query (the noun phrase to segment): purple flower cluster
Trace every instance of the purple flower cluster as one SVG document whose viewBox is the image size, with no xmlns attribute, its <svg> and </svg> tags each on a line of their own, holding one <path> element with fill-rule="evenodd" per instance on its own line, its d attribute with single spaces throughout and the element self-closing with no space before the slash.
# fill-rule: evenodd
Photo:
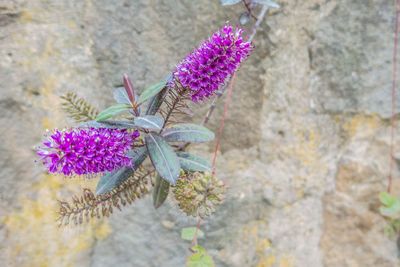
<svg viewBox="0 0 400 267">
<path fill-rule="evenodd" d="M 134 141 L 139 135 L 139 131 L 129 132 L 125 130 L 100 128 L 77 128 L 69 131 L 63 131 L 55 130 L 43 143 L 44 146 L 38 149 L 37 153 L 41 158 L 43 163 L 51 173 L 61 173 L 67 176 L 76 174 L 77 175 L 94 174 L 108 171 L 112 171 L 123 166 L 133 166 L 130 158 L 126 156 L 127 151 L 132 147 Z"/>
<path fill-rule="evenodd" d="M 245 42 L 242 37 L 243 30 L 239 29 L 233 29 L 231 25 L 227 25 L 215 33 L 198 48 L 186 57 L 177 67 L 174 73 L 174 77 L 186 88 L 191 89 L 191 98 L 195 103 L 209 97 L 225 82 L 226 78 L 234 73 L 238 68 L 241 62 L 249 56 L 253 47 L 250 42 Z"/>
</svg>

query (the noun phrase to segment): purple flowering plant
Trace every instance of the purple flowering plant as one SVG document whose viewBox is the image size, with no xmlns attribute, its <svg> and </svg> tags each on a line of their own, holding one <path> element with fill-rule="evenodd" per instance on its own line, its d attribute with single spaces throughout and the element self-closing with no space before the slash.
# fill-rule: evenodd
<svg viewBox="0 0 400 267">
<path fill-rule="evenodd" d="M 249 56 L 253 48 L 250 42 L 244 40 L 242 30 L 226 24 L 180 62 L 166 79 L 149 87 L 138 95 L 127 75 L 123 77 L 123 87 L 114 89 L 114 97 L 117 103 L 99 112 L 84 100 L 71 93 L 63 96 L 63 107 L 79 124 L 73 128 L 49 132 L 42 144 L 37 149 L 37 154 L 48 172 L 60 174 L 69 177 L 74 176 L 99 177 L 96 192 L 84 188 L 83 197 L 74 197 L 71 203 L 60 200 L 59 221 L 62 226 L 72 221 L 77 224 L 95 217 L 109 216 L 113 211 L 113 207 L 120 208 L 145 194 L 153 187 L 153 204 L 156 209 L 163 204 L 169 192 L 173 192 L 175 199 L 182 211 L 189 215 L 202 218 L 211 214 L 223 199 L 224 184 L 210 174 L 212 167 L 208 160 L 185 151 L 189 144 L 207 142 L 214 140 L 214 133 L 202 125 L 181 122 L 189 113 L 191 103 L 203 104 L 217 92 L 237 70 L 242 62 Z"/>
</svg>

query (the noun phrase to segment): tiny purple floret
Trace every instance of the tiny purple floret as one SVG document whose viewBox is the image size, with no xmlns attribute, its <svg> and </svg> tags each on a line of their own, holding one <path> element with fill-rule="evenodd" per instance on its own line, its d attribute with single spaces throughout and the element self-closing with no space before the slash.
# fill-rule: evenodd
<svg viewBox="0 0 400 267">
<path fill-rule="evenodd" d="M 132 166 L 132 160 L 125 155 L 133 145 L 133 141 L 139 136 L 139 131 L 129 132 L 127 130 L 98 128 L 74 128 L 76 129 L 62 131 L 56 130 L 43 142 L 43 146 L 37 149 L 37 153 L 50 173 L 60 173 L 67 176 L 74 175 L 90 175 L 114 170 L 124 166 Z"/>
<path fill-rule="evenodd" d="M 232 75 L 239 67 L 241 62 L 249 56 L 253 48 L 250 42 L 245 42 L 242 37 L 243 29 L 233 29 L 231 25 L 226 25 L 215 33 L 195 50 L 185 58 L 182 62 L 178 64 L 174 73 L 174 78 L 178 80 L 182 86 L 191 90 L 191 97 L 193 102 L 198 102 L 210 97 L 225 81 L 227 77 Z"/>
</svg>

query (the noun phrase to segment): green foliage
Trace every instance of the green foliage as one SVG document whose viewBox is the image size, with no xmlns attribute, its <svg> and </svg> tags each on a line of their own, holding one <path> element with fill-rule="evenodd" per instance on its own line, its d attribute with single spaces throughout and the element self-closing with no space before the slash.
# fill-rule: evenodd
<svg viewBox="0 0 400 267">
<path fill-rule="evenodd" d="M 196 237 L 197 239 L 201 239 L 204 238 L 204 232 L 203 232 L 199 229 L 196 227 L 187 227 L 182 229 L 181 230 L 181 238 L 184 240 L 191 241 Z"/>
<path fill-rule="evenodd" d="M 238 3 L 242 1 L 243 0 L 220 0 L 221 4 L 224 5 L 233 5 Z"/>
<path fill-rule="evenodd" d="M 185 152 L 179 152 L 177 153 L 180 163 L 182 169 L 188 171 L 195 171 L 210 172 L 211 170 L 211 164 L 206 160 L 198 156 Z"/>
<path fill-rule="evenodd" d="M 96 195 L 104 194 L 111 191 L 123 182 L 133 175 L 134 171 L 140 166 L 145 159 L 147 155 L 147 151 L 146 147 L 139 147 L 128 151 L 127 155 L 132 158 L 132 162 L 134 167 L 124 167 L 118 170 L 108 173 L 102 176 L 99 181 L 96 188 Z"/>
<path fill-rule="evenodd" d="M 191 250 L 195 252 L 187 258 L 187 262 L 186 265 L 188 267 L 215 267 L 215 264 L 212 258 L 202 246 L 198 245 L 191 247 Z"/>
<path fill-rule="evenodd" d="M 152 97 L 158 94 L 166 85 L 167 81 L 165 80 L 146 88 L 139 97 L 137 104 L 141 104 L 143 103 Z"/>
<path fill-rule="evenodd" d="M 196 143 L 212 141 L 215 137 L 214 133 L 208 129 L 203 126 L 194 124 L 186 123 L 181 123 L 183 124 L 178 124 L 164 130 L 162 136 L 169 142 L 187 142 Z"/>
<path fill-rule="evenodd" d="M 388 224 L 384 229 L 386 235 L 393 238 L 394 237 L 398 236 L 400 233 L 400 198 L 392 195 L 386 192 L 381 192 L 379 196 L 380 201 L 382 205 L 379 210 L 381 214 L 387 218 L 388 222 Z"/>
<path fill-rule="evenodd" d="M 380 207 L 380 212 L 383 216 L 388 217 L 392 219 L 400 219 L 400 199 L 394 196 L 393 196 L 386 192 L 381 192 L 379 197 L 382 205 L 384 205 Z"/>
<path fill-rule="evenodd" d="M 134 124 L 139 127 L 142 128 L 150 130 L 155 130 L 160 131 L 162 128 L 164 124 L 164 120 L 162 117 L 155 115 L 143 115 L 145 116 L 136 117 L 134 120 Z"/>
<path fill-rule="evenodd" d="M 96 121 L 101 122 L 99 121 L 104 121 L 120 113 L 128 110 L 132 108 L 133 107 L 127 104 L 116 104 L 104 110 L 97 115 L 96 120 Z"/>
<path fill-rule="evenodd" d="M 256 3 L 267 6 L 267 7 L 276 8 L 280 8 L 280 5 L 275 2 L 271 0 L 252 0 Z"/>
<path fill-rule="evenodd" d="M 158 111 L 162 104 L 165 97 L 169 91 L 170 90 L 166 87 L 157 94 L 149 99 L 145 114 L 148 115 L 154 115 Z"/>
<path fill-rule="evenodd" d="M 131 100 L 130 100 L 128 95 L 125 89 L 126 88 L 120 87 L 118 88 L 116 88 L 113 93 L 114 99 L 115 99 L 117 103 L 122 104 L 132 105 Z"/>
<path fill-rule="evenodd" d="M 160 207 L 165 201 L 167 198 L 169 191 L 170 184 L 159 176 L 160 175 L 157 175 L 155 181 L 155 183 L 153 191 L 153 205 L 156 209 Z"/>
<path fill-rule="evenodd" d="M 98 111 L 84 99 L 79 97 L 73 92 L 68 92 L 68 93 L 62 96 L 61 95 L 62 103 L 62 107 L 64 111 L 66 111 L 69 116 L 77 122 L 83 122 L 87 121 L 94 120 L 98 113 Z"/>
<path fill-rule="evenodd" d="M 180 166 L 178 158 L 172 147 L 160 136 L 154 133 L 148 133 L 145 138 L 146 145 L 153 165 L 160 176 L 171 184 L 175 184 L 179 176 L 180 170 Z"/>
</svg>

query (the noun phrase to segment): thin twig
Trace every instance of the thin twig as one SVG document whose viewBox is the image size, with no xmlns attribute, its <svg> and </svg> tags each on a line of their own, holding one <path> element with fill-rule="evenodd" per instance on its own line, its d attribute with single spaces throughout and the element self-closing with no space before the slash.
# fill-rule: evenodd
<svg viewBox="0 0 400 267">
<path fill-rule="evenodd" d="M 242 0 L 243 3 L 250 16 L 254 19 L 257 20 L 257 18 L 253 13 L 249 4 L 246 0 Z"/>
<path fill-rule="evenodd" d="M 228 112 L 229 104 L 230 104 L 232 99 L 232 95 L 236 74 L 233 74 L 233 75 L 228 86 L 228 93 L 226 101 L 225 101 L 223 114 L 220 122 L 220 126 L 218 130 L 214 152 L 212 164 L 212 173 L 214 176 L 216 172 L 215 168 L 218 152 L 220 145 L 221 137 L 223 132 L 225 120 Z"/>
<path fill-rule="evenodd" d="M 394 144 L 395 124 L 396 102 L 396 98 L 397 76 L 397 55 L 399 28 L 400 6 L 400 0 L 396 0 L 396 9 L 395 26 L 394 41 L 393 56 L 392 79 L 392 100 L 391 107 L 392 111 L 391 122 L 391 128 L 390 151 L 390 168 L 389 172 L 387 192 L 390 193 L 392 184 L 392 177 L 394 161 Z"/>
</svg>

